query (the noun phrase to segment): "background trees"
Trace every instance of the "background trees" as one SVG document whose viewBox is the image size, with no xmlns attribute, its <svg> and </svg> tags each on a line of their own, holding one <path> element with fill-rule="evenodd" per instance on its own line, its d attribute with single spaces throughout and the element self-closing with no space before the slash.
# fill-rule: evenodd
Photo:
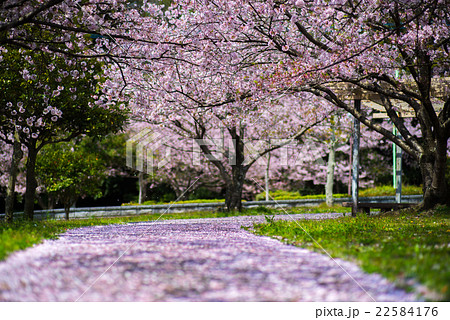
<svg viewBox="0 0 450 320">
<path fill-rule="evenodd" d="M 331 111 L 330 105 L 307 94 L 301 93 L 267 94 L 274 88 L 263 87 L 264 79 L 272 76 L 265 63 L 271 64 L 271 54 L 266 55 L 264 62 L 254 58 L 251 51 L 243 49 L 226 39 L 228 35 L 224 34 L 222 39 L 215 39 L 216 34 L 211 34 L 208 25 L 200 22 L 193 24 L 191 19 L 206 19 L 201 10 L 178 11 L 174 7 L 166 12 L 167 22 L 159 28 L 165 28 L 164 46 L 166 52 L 154 61 L 155 51 L 153 46 L 141 44 L 132 51 L 143 59 L 119 62 L 122 73 L 113 72 L 110 76 L 115 78 L 116 85 L 123 77 L 128 85 L 122 92 L 130 98 L 130 107 L 135 118 L 155 125 L 159 125 L 187 139 L 193 139 L 201 151 L 217 169 L 226 187 L 226 202 L 229 209 L 241 208 L 241 200 L 244 181 L 248 170 L 259 157 L 283 145 L 272 142 L 282 139 L 296 141 L 312 127 L 324 119 Z M 256 140 L 263 143 L 254 155 L 256 159 L 246 159 L 245 153 L 249 150 L 247 143 Z M 212 140 L 224 140 L 232 142 L 226 147 Z"/>
<path fill-rule="evenodd" d="M 250 168 L 261 157 L 267 153 L 291 143 L 296 143 L 313 126 L 323 120 L 322 114 L 318 113 L 313 117 L 306 120 L 302 118 L 303 112 L 313 112 L 318 107 L 307 100 L 292 96 L 285 100 L 285 105 L 273 103 L 268 109 L 242 113 L 239 121 L 224 117 L 214 109 L 206 110 L 200 108 L 179 110 L 176 105 L 171 113 L 158 115 L 161 122 L 152 122 L 153 116 L 147 119 L 152 124 L 152 128 L 165 144 L 158 147 L 158 151 L 161 155 L 157 161 L 173 161 L 170 149 L 177 153 L 184 152 L 179 169 L 183 167 L 194 168 L 196 164 L 200 164 L 198 157 L 201 153 L 214 167 L 226 189 L 226 204 L 229 209 L 240 209 L 242 194 L 247 173 Z M 171 165 L 163 169 L 172 171 L 169 176 L 178 171 Z M 189 187 L 200 179 L 200 175 L 189 182 Z M 289 113 L 286 107 L 288 103 L 290 106 Z M 162 148 L 169 148 L 168 153 Z M 168 135 L 175 138 L 167 139 Z M 155 147 L 149 144 L 149 148 Z M 151 109 L 151 105 L 147 108 Z"/>
<path fill-rule="evenodd" d="M 448 202 L 448 189 L 445 177 L 450 129 L 448 85 L 437 89 L 436 80 L 448 78 L 449 0 L 411 1 L 330 1 L 175 0 L 169 9 L 145 1 L 133 3 L 118 1 L 108 4 L 97 1 L 49 1 L 23 2 L 11 0 L 2 2 L 0 9 L 0 43 L 2 74 L 2 107 L 0 118 L 2 138 L 12 144 L 15 132 L 27 149 L 28 200 L 33 196 L 36 183 L 32 179 L 36 154 L 46 144 L 69 139 L 80 133 L 98 134 L 119 129 L 123 115 L 118 105 L 129 98 L 134 118 L 150 122 L 153 127 L 159 126 L 184 139 L 197 139 L 200 151 L 209 156 L 217 174 L 232 192 L 226 196 L 228 205 L 238 207 L 242 186 L 249 168 L 245 162 L 246 143 L 255 139 L 267 141 L 262 155 L 275 148 L 268 143 L 271 137 L 293 139 L 312 131 L 307 130 L 329 114 L 330 106 L 324 100 L 351 114 L 367 126 L 401 147 L 419 164 L 424 188 L 424 207 Z M 190 171 L 177 164 L 178 174 L 169 178 L 180 195 L 202 171 Z M 218 149 L 214 139 L 226 136 L 237 143 L 231 148 L 222 150 L 230 166 L 212 156 Z M 373 105 L 387 115 L 401 135 L 397 136 L 374 116 Z M 333 129 L 328 136 L 324 129 L 315 136 L 330 143 L 330 166 L 333 162 Z M 315 170 L 303 168 L 301 174 L 303 178 Z M 412 125 L 403 118 L 405 114 L 414 118 Z M 355 107 L 354 100 L 362 100 L 362 108 Z M 24 210 L 30 215 L 32 200 Z M 181 152 L 178 161 L 184 161 Z"/>
<path fill-rule="evenodd" d="M 139 63 L 124 70 L 128 86 L 124 91 L 130 99 L 130 104 L 134 118 L 151 123 L 154 130 L 160 134 L 162 139 L 168 135 L 167 130 L 185 139 L 185 141 L 176 140 L 177 145 L 172 145 L 171 149 L 186 149 L 186 140 L 190 139 L 198 146 L 198 150 L 215 166 L 226 188 L 226 204 L 229 209 L 241 209 L 241 201 L 245 178 L 249 169 L 261 156 L 286 144 L 299 140 L 309 129 L 322 121 L 331 111 L 328 105 L 321 105 L 324 100 L 315 99 L 312 95 L 298 93 L 277 97 L 259 95 L 256 89 L 259 84 L 246 80 L 249 72 L 258 71 L 246 69 L 249 61 L 243 62 L 233 57 L 233 51 L 221 52 L 220 60 L 217 51 L 209 54 L 200 51 L 204 47 L 200 44 L 171 52 L 169 56 L 150 65 Z M 253 154 L 250 149 L 251 143 L 260 143 Z M 183 34 L 184 29 L 179 30 L 178 26 L 170 32 Z"/>
</svg>

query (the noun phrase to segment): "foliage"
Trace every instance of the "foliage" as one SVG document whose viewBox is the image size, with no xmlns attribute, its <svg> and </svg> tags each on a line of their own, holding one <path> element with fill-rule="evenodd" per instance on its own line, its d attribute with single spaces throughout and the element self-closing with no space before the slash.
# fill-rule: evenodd
<svg viewBox="0 0 450 320">
<path fill-rule="evenodd" d="M 222 203 L 226 201 L 223 199 L 196 199 L 194 200 L 190 200 L 178 201 L 174 203 L 176 204 L 195 203 L 218 203 L 216 202 Z M 166 204 L 170 203 L 172 202 L 157 201 L 153 200 L 149 200 L 142 203 L 142 205 L 147 205 Z M 122 204 L 123 206 L 138 205 L 140 204 L 136 202 L 128 202 L 130 203 L 126 203 Z"/>
<path fill-rule="evenodd" d="M 94 59 L 69 58 L 60 54 L 28 49 L 17 49 L 9 47 L 0 47 L 0 138 L 11 144 L 14 133 L 18 134 L 20 142 L 27 150 L 25 208 L 25 215 L 32 221 L 36 187 L 35 166 L 38 153 L 44 146 L 62 141 L 68 141 L 82 134 L 93 136 L 100 136 L 120 130 L 126 120 L 127 114 L 122 100 L 104 96 L 102 87 L 106 80 L 102 75 L 107 66 L 101 61 Z"/>
<path fill-rule="evenodd" d="M 325 199 L 325 195 L 302 195 L 297 191 L 293 191 L 278 190 L 271 192 L 269 192 L 271 200 L 285 200 L 308 199 Z M 396 191 L 392 186 L 378 186 L 373 188 L 361 189 L 359 191 L 359 196 L 362 197 L 391 196 L 394 196 Z M 422 194 L 422 187 L 418 186 L 402 186 L 402 195 L 417 195 Z M 333 198 L 344 198 L 349 197 L 349 194 L 333 194 Z M 256 201 L 265 200 L 265 193 L 261 193 L 256 196 Z"/>
<path fill-rule="evenodd" d="M 121 105 L 102 96 L 101 84 L 106 80 L 99 76 L 102 72 L 103 64 L 93 59 L 75 60 L 69 60 L 60 55 L 21 49 L 4 48 L 0 53 L 1 77 L 0 86 L 1 92 L 0 96 L 2 115 L 0 119 L 2 138 L 6 140 L 11 140 L 10 135 L 17 129 L 21 140 L 27 147 L 34 144 L 38 141 L 45 144 L 50 143 L 54 140 L 62 140 L 84 133 L 99 135 L 121 128 L 125 115 L 120 109 Z"/>
<path fill-rule="evenodd" d="M 295 191 L 275 190 L 277 191 L 269 192 L 270 197 L 268 198 L 271 200 L 287 200 L 308 199 L 325 199 L 325 195 L 301 195 L 299 191 Z M 261 193 L 256 196 L 256 201 L 260 201 L 265 200 L 265 193 Z M 334 194 L 333 196 L 336 198 L 346 197 L 349 195 L 345 194 Z"/>
<path fill-rule="evenodd" d="M 86 148 L 73 142 L 48 145 L 43 148 L 37 160 L 37 164 L 36 171 L 40 181 L 48 193 L 53 194 L 63 203 L 65 208 L 69 208 L 76 201 L 79 196 L 91 196 L 98 197 L 102 196 L 101 187 L 103 180 L 106 176 L 106 167 L 104 162 L 94 153 L 89 152 Z"/>
<path fill-rule="evenodd" d="M 321 252 L 325 250 L 333 256 L 357 261 L 365 271 L 380 273 L 392 280 L 404 285 L 410 283 L 412 279 L 436 291 L 446 300 L 450 300 L 450 269 L 448 265 L 450 234 L 450 211 L 448 207 L 440 207 L 434 212 L 417 214 L 405 212 L 375 216 L 360 215 L 356 218 L 345 217 L 320 221 L 279 221 L 269 224 L 260 224 L 253 226 L 256 234 L 283 238 L 286 242 Z"/>
<path fill-rule="evenodd" d="M 389 196 L 394 196 L 396 192 L 396 189 L 391 186 L 378 186 L 373 188 L 363 189 L 359 191 L 359 196 L 362 197 Z M 402 195 L 418 195 L 422 194 L 422 187 L 420 186 L 415 186 L 403 185 L 402 188 Z"/>
<path fill-rule="evenodd" d="M 132 175 L 130 168 L 126 167 L 125 159 L 126 155 L 126 141 L 128 138 L 128 134 L 120 132 L 121 133 L 109 134 L 103 137 L 95 137 L 85 136 L 80 139 L 76 139 L 76 143 L 79 149 L 84 153 L 94 155 L 103 166 L 106 172 L 101 172 L 101 175 L 106 176 L 103 180 L 101 186 L 102 197 L 97 198 L 93 195 L 82 196 L 77 205 L 82 206 L 104 206 L 119 205 L 125 201 L 131 201 L 136 193 L 135 186 L 135 179 Z"/>
<path fill-rule="evenodd" d="M 126 170 L 124 160 L 126 156 L 126 141 L 128 138 L 127 134 L 120 132 L 111 134 L 98 136 L 84 136 L 76 140 L 76 142 L 85 152 L 96 155 L 110 171 L 109 175 L 117 173 L 121 173 Z"/>
</svg>

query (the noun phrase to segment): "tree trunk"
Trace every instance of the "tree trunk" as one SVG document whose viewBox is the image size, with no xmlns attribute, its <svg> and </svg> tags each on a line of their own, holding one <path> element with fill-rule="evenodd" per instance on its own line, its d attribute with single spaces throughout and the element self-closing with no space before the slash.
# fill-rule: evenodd
<svg viewBox="0 0 450 320">
<path fill-rule="evenodd" d="M 243 181 L 233 181 L 235 182 L 227 186 L 225 203 L 228 211 L 233 211 L 235 210 L 242 211 L 242 193 Z"/>
<path fill-rule="evenodd" d="M 26 220 L 33 220 L 34 212 L 34 204 L 35 196 L 37 185 L 35 173 L 35 168 L 37 155 L 38 151 L 35 145 L 28 145 L 28 157 L 26 165 L 26 190 L 24 198 L 25 202 L 24 209 L 24 216 Z"/>
<path fill-rule="evenodd" d="M 235 165 L 232 169 L 232 177 L 230 177 L 228 181 L 230 181 L 226 186 L 225 203 L 228 211 L 239 210 L 237 211 L 242 211 L 242 196 L 243 188 L 247 170 L 247 168 L 241 165 Z"/>
<path fill-rule="evenodd" d="M 423 181 L 423 196 L 422 209 L 430 209 L 439 204 L 450 205 L 450 196 L 448 192 L 448 188 L 445 175 L 447 163 L 447 141 L 440 142 L 439 140 L 435 152 L 430 152 L 422 156 L 419 162 Z"/>
<path fill-rule="evenodd" d="M 146 195 L 146 185 L 147 185 L 146 181 L 144 177 L 144 173 L 143 172 L 139 172 L 138 176 L 139 180 L 139 198 L 138 203 L 141 204 L 145 201 Z"/>
<path fill-rule="evenodd" d="M 69 205 L 65 205 L 64 207 L 65 215 L 65 220 L 69 220 L 70 210 L 70 203 Z"/>
<path fill-rule="evenodd" d="M 231 176 L 228 180 L 226 195 L 226 202 L 227 210 L 231 211 L 235 210 L 242 211 L 242 194 L 245 178 L 248 168 L 244 164 L 245 159 L 244 148 L 245 148 L 243 138 L 244 140 L 244 130 L 242 127 L 239 131 L 239 135 L 234 131 L 231 132 L 231 135 L 234 141 L 235 147 L 235 158 L 231 167 Z"/>
<path fill-rule="evenodd" d="M 23 153 L 21 148 L 21 144 L 16 136 L 15 137 L 13 147 L 13 151 L 11 161 L 11 166 L 9 172 L 6 201 L 5 208 L 5 220 L 8 224 L 13 221 L 13 217 L 15 197 L 15 187 L 17 179 L 18 167 L 21 160 L 23 156 Z"/>
<path fill-rule="evenodd" d="M 334 201 L 333 196 L 334 175 L 336 160 L 335 162 L 337 144 L 335 130 L 335 118 L 336 117 L 332 116 L 331 121 L 331 134 L 329 146 L 329 151 L 327 165 L 327 176 L 325 188 L 326 202 L 327 206 L 332 206 Z"/>
<path fill-rule="evenodd" d="M 47 209 L 51 210 L 54 209 L 55 205 L 55 199 L 52 193 L 51 193 L 49 194 L 48 195 L 48 202 Z"/>
<path fill-rule="evenodd" d="M 70 198 L 66 201 L 64 201 L 64 208 L 65 216 L 65 220 L 69 220 L 70 216 L 70 208 L 74 205 L 75 201 Z"/>
<path fill-rule="evenodd" d="M 335 164 L 335 156 L 336 152 L 335 141 L 332 140 L 328 156 L 327 167 L 327 177 L 325 189 L 326 199 L 326 203 L 328 206 L 332 206 L 334 202 L 333 195 L 334 176 Z"/>
<path fill-rule="evenodd" d="M 268 201 L 270 200 L 270 192 L 269 187 L 270 189 L 269 183 L 270 165 L 271 155 L 269 151 L 267 158 L 267 163 L 265 175 L 265 200 Z"/>
<path fill-rule="evenodd" d="M 74 206 L 78 198 L 78 195 L 77 197 L 73 191 L 72 193 L 70 188 L 64 192 L 61 198 L 62 202 L 63 202 L 65 215 L 65 220 L 69 220 L 70 216 L 70 208 Z"/>
</svg>

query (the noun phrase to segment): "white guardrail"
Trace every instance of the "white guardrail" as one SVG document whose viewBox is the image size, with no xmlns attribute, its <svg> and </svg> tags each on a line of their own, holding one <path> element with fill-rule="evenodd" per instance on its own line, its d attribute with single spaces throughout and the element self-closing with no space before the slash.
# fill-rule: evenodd
<svg viewBox="0 0 450 320">
<path fill-rule="evenodd" d="M 100 207 L 71 208 L 69 218 L 113 217 L 152 214 L 175 213 L 183 212 L 206 211 L 217 211 L 226 209 L 224 203 L 182 203 L 150 205 L 126 206 Z M 297 200 L 254 201 L 248 201 L 242 202 L 243 208 L 255 208 L 259 206 L 276 207 L 288 207 L 311 206 L 318 205 L 326 201 L 323 199 L 299 199 Z M 35 210 L 34 217 L 35 220 L 49 219 L 64 219 L 65 216 L 64 209 L 54 209 L 50 210 Z M 359 198 L 359 202 L 395 203 L 395 196 L 386 196 L 384 197 L 363 197 Z M 423 199 L 422 195 L 410 195 L 408 196 L 402 196 L 402 202 L 413 203 L 418 203 Z M 344 202 L 351 201 L 351 198 L 337 198 L 333 201 L 338 204 Z M 22 216 L 23 212 L 18 212 L 14 213 L 14 218 Z M 0 220 L 4 219 L 5 213 L 0 214 Z"/>
</svg>

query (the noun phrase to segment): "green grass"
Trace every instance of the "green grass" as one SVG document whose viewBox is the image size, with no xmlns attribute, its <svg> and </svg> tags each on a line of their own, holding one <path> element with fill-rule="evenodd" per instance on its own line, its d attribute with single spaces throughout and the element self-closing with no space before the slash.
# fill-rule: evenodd
<svg viewBox="0 0 450 320">
<path fill-rule="evenodd" d="M 442 207 L 431 213 L 416 214 L 406 211 L 396 214 L 387 214 L 372 216 L 361 215 L 355 218 L 348 217 L 319 221 L 303 221 L 296 223 L 292 221 L 278 221 L 271 223 L 255 225 L 253 231 L 259 235 L 271 236 L 292 244 L 314 250 L 323 253 L 323 248 L 333 256 L 357 262 L 366 272 L 377 272 L 407 288 L 411 279 L 424 285 L 441 297 L 434 299 L 450 301 L 450 268 L 449 264 L 450 250 L 450 208 Z"/>
<path fill-rule="evenodd" d="M 336 204 L 332 206 L 328 206 L 324 203 L 321 203 L 320 205 L 308 207 L 295 207 L 287 209 L 285 209 L 289 214 L 318 213 L 350 213 L 352 209 L 348 207 L 344 207 L 340 204 Z"/>
</svg>

